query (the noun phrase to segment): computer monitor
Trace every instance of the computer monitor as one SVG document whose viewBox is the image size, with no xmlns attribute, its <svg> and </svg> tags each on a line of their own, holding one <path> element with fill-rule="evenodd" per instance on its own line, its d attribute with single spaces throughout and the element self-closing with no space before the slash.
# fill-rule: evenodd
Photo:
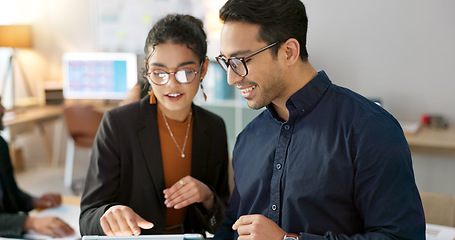
<svg viewBox="0 0 455 240">
<path fill-rule="evenodd" d="M 66 99 L 95 99 L 118 100 L 124 99 L 128 90 L 132 88 L 137 82 L 137 58 L 135 54 L 131 53 L 95 52 L 74 52 L 70 53 L 64 53 L 62 58 L 63 78 L 63 97 Z"/>
</svg>

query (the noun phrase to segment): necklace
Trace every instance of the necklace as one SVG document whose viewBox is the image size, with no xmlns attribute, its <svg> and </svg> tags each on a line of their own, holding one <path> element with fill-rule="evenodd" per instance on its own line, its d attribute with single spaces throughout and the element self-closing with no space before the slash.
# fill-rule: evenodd
<svg viewBox="0 0 455 240">
<path fill-rule="evenodd" d="M 188 137 L 190 126 L 192 114 L 192 112 L 191 110 L 189 117 L 187 128 L 187 129 L 183 146 L 181 149 L 175 138 L 171 130 L 169 125 L 163 112 L 162 113 L 164 120 L 171 137 L 179 150 L 181 153 L 181 157 L 184 158 L 185 158 L 184 150 L 185 150 L 186 145 Z"/>
</svg>

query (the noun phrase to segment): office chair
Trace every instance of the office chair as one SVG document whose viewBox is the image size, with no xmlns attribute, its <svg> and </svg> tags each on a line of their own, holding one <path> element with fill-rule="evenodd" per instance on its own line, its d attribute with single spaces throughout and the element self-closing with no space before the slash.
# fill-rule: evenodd
<svg viewBox="0 0 455 240">
<path fill-rule="evenodd" d="M 73 172 L 76 147 L 90 152 L 100 123 L 103 115 L 104 114 L 90 106 L 74 105 L 72 106 L 68 106 L 64 108 L 64 118 L 69 135 L 67 141 L 67 145 L 65 165 L 64 176 L 64 185 L 74 191 L 80 189 L 74 189 L 73 182 Z"/>
</svg>

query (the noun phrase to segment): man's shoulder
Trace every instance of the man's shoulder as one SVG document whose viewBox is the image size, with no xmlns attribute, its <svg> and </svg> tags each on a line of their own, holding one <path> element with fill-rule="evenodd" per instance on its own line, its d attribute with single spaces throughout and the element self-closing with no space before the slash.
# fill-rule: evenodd
<svg viewBox="0 0 455 240">
<path fill-rule="evenodd" d="M 379 104 L 372 99 L 370 99 L 355 91 L 348 88 L 332 84 L 329 89 L 329 92 L 331 92 L 329 101 L 336 106 L 346 111 L 351 111 L 355 114 L 363 115 L 367 113 L 374 114 L 391 114 Z"/>
<path fill-rule="evenodd" d="M 327 100 L 329 104 L 333 104 L 336 108 L 342 110 L 337 113 L 338 120 L 342 125 L 351 127 L 351 129 L 359 133 L 364 131 L 365 128 L 374 129 L 385 129 L 388 131 L 392 131 L 392 129 L 399 130 L 399 124 L 395 117 L 380 105 L 371 99 L 369 99 L 362 95 L 350 89 L 332 84 L 331 89 L 333 92 L 330 99 Z"/>
</svg>

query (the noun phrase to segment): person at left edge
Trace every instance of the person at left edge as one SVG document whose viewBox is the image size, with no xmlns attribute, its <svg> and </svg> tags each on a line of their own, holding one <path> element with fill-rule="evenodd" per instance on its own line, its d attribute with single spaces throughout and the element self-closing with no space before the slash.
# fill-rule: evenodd
<svg viewBox="0 0 455 240">
<path fill-rule="evenodd" d="M 153 92 L 141 100 L 111 110 L 105 113 L 93 145 L 90 164 L 81 203 L 80 229 L 82 235 L 107 235 L 111 236 L 126 235 L 175 233 L 197 233 L 214 232 L 224 219 L 224 211 L 229 197 L 228 174 L 228 156 L 225 124 L 221 118 L 193 104 L 192 101 L 206 73 L 208 65 L 206 35 L 201 21 L 189 15 L 168 15 L 156 23 L 150 31 L 146 41 L 145 52 L 145 74 Z"/>
<path fill-rule="evenodd" d="M 20 238 L 26 231 L 33 230 L 38 233 L 56 237 L 63 237 L 69 235 L 74 234 L 74 230 L 65 222 L 61 219 L 55 216 L 37 217 L 29 215 L 28 212 L 34 209 L 42 209 L 59 206 L 61 203 L 61 195 L 57 193 L 44 193 L 41 197 L 37 198 L 25 192 L 18 187 L 14 175 L 14 169 L 12 165 L 7 142 L 0 136 L 0 237 Z M 0 122 L 5 111 L 4 107 L 0 104 Z"/>
</svg>

